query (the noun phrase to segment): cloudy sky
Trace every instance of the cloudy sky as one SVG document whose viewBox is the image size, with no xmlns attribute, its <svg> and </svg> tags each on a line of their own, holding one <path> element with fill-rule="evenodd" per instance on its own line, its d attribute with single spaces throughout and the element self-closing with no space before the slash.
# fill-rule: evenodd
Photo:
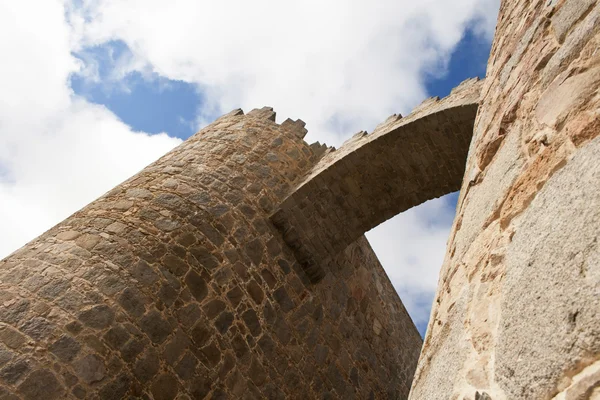
<svg viewBox="0 0 600 400">
<path fill-rule="evenodd" d="M 429 95 L 445 96 L 454 85 L 471 76 L 483 76 L 500 0 L 347 0 L 313 1 L 234 0 L 212 1 L 184 0 L 20 0 L 0 3 L 0 254 L 2 258 L 148 164 L 224 112 L 239 107 L 248 110 L 265 105 L 274 106 L 280 120 L 301 118 L 307 122 L 309 143 L 316 140 L 337 146 L 359 130 L 369 130 L 392 113 L 405 113 Z M 457 197 L 452 195 L 419 206 L 376 228 L 367 235 L 419 329 L 425 329 Z"/>
</svg>

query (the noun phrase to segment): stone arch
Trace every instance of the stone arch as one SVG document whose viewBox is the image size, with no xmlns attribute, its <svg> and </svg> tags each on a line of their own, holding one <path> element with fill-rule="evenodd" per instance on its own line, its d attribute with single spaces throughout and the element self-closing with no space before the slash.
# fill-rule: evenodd
<svg viewBox="0 0 600 400">
<path fill-rule="evenodd" d="M 370 134 L 361 131 L 341 146 L 339 150 L 329 149 L 320 161 L 280 205 L 271 218 L 313 282 L 317 282 L 326 274 L 328 261 L 368 231 L 397 214 L 431 199 L 459 190 L 461 184 L 479 101 L 481 82 L 475 78 L 464 82 L 443 99 L 429 98 L 406 117 L 394 115 L 381 124 Z"/>
</svg>

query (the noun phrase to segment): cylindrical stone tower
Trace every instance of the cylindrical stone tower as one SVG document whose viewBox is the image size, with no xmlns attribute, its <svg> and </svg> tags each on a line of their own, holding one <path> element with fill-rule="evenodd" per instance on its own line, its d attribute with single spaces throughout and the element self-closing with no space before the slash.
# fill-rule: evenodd
<svg viewBox="0 0 600 400">
<path fill-rule="evenodd" d="M 311 284 L 269 218 L 273 209 L 317 161 L 320 148 L 308 146 L 302 139 L 305 132 L 302 121 L 275 124 L 273 110 L 266 108 L 245 115 L 239 110 L 222 117 L 152 165 L 0 262 L 0 398 L 5 399 L 181 399 L 406 398 L 420 349 L 420 337 L 367 241 L 362 237 L 340 254 L 320 283 Z"/>
</svg>

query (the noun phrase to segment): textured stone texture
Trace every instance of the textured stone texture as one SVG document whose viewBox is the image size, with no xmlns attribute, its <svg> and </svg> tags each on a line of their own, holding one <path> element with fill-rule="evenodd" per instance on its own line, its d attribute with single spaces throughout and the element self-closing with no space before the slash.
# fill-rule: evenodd
<svg viewBox="0 0 600 400">
<path fill-rule="evenodd" d="M 600 350 L 600 253 L 598 245 L 600 230 L 600 55 L 600 2 L 592 0 L 528 1 L 503 1 L 467 164 L 456 216 L 439 282 L 435 303 L 411 393 L 410 399 L 600 399 L 598 366 Z"/>
<path fill-rule="evenodd" d="M 336 398 L 407 398 L 422 340 L 365 238 L 361 236 L 332 260 L 328 275 L 317 284 L 312 284 L 269 218 L 273 210 L 312 168 L 323 154 L 323 145 L 308 146 L 302 139 L 306 131 L 301 121 L 273 122 L 275 114 L 269 107 L 243 114 L 239 109 L 216 121 L 155 163 L 0 262 L 0 399 L 103 399 L 140 398 L 145 399 L 262 398 L 279 399 Z"/>
<path fill-rule="evenodd" d="M 464 172 L 464 166 L 472 134 L 480 93 L 481 81 L 467 80 L 453 90 L 449 96 L 441 100 L 433 98 L 426 101 L 405 118 L 394 115 L 376 128 L 371 135 L 361 131 L 335 151 L 329 151 L 282 203 L 272 217 L 272 221 L 281 231 L 286 241 L 313 282 L 317 282 L 326 274 L 330 260 L 367 231 L 399 213 L 426 201 L 459 190 Z"/>
<path fill-rule="evenodd" d="M 370 135 L 361 132 L 336 151 L 318 143 L 306 145 L 304 122 L 288 120 L 278 125 L 271 107 L 225 115 L 155 163 L 0 262 L 0 398 L 13 399 L 210 399 L 406 398 L 412 381 L 411 399 L 502 400 L 517 399 L 600 400 L 600 136 L 600 2 L 592 0 L 503 1 L 485 82 L 467 81 L 444 100 L 429 99 L 406 118 L 391 116 Z M 461 192 L 427 335 L 415 374 L 421 339 L 362 233 L 401 211 L 456 189 L 463 176 Z"/>
</svg>

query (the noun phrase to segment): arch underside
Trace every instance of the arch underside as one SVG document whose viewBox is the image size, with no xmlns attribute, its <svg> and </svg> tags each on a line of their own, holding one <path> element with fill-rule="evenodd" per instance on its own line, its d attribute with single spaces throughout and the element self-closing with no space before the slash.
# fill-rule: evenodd
<svg viewBox="0 0 600 400">
<path fill-rule="evenodd" d="M 406 117 L 393 115 L 375 129 L 373 133 L 360 132 L 336 150 L 326 154 L 310 173 L 281 204 L 271 218 L 313 282 L 318 282 L 325 275 L 329 261 L 366 232 L 399 213 L 426 201 L 459 190 L 461 184 L 477 111 L 481 84 L 479 80 L 469 80 L 462 83 L 447 97 L 441 100 L 435 98 L 427 100 Z"/>
</svg>

